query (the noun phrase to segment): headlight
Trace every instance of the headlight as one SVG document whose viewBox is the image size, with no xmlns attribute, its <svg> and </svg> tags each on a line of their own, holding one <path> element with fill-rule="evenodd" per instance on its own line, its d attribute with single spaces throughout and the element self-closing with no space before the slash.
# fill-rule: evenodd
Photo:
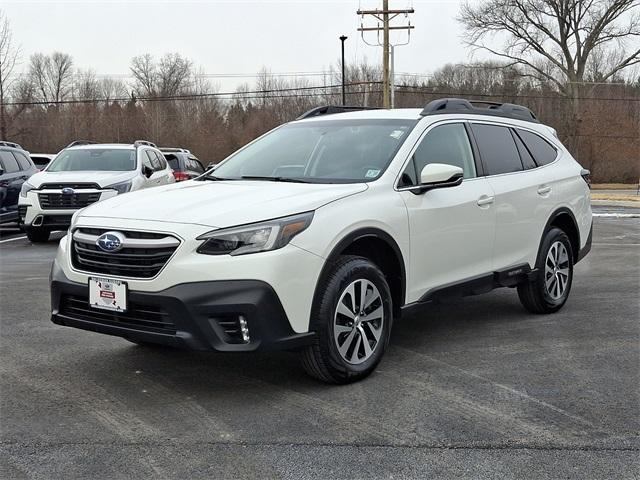
<svg viewBox="0 0 640 480">
<path fill-rule="evenodd" d="M 125 193 L 130 191 L 132 185 L 132 181 L 126 181 L 128 182 L 123 182 L 107 186 L 106 189 L 111 189 L 115 190 L 120 194 Z"/>
<path fill-rule="evenodd" d="M 197 249 L 198 253 L 213 255 L 240 255 L 278 249 L 288 244 L 292 238 L 306 229 L 311 223 L 313 216 L 313 212 L 305 213 L 247 225 L 212 231 L 197 238 L 206 241 Z"/>
<path fill-rule="evenodd" d="M 22 185 L 20 193 L 21 198 L 22 197 L 27 197 L 27 192 L 35 188 L 34 186 L 25 181 Z"/>
</svg>

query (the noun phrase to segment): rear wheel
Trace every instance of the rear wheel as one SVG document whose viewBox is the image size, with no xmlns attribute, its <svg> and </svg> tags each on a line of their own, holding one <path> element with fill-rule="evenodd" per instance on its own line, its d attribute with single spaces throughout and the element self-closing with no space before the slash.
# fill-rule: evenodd
<svg viewBox="0 0 640 480">
<path fill-rule="evenodd" d="M 25 231 L 27 238 L 33 243 L 43 243 L 49 241 L 50 231 L 40 227 L 26 227 Z"/>
<path fill-rule="evenodd" d="M 302 364 L 306 371 L 312 376 L 328 383 L 350 383 L 364 378 L 372 372 L 380 361 L 388 344 L 392 320 L 392 303 L 390 289 L 383 274 L 377 266 L 365 258 L 354 256 L 344 256 L 334 264 L 330 271 L 319 285 L 319 293 L 313 306 L 312 321 L 311 327 L 317 334 L 314 343 L 302 352 Z"/>
<path fill-rule="evenodd" d="M 573 273 L 573 254 L 570 240 L 562 230 L 554 227 L 547 232 L 541 245 L 536 264 L 537 271 L 533 280 L 522 284 L 518 286 L 518 295 L 523 306 L 532 313 L 553 313 L 559 310 L 565 303 L 571 290 Z"/>
</svg>

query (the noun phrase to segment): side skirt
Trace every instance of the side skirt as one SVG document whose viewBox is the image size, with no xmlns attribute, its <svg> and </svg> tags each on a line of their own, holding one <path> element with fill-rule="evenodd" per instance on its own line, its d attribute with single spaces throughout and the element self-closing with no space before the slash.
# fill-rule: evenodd
<svg viewBox="0 0 640 480">
<path fill-rule="evenodd" d="M 497 271 L 439 287 L 432 289 L 426 293 L 417 301 L 403 306 L 401 310 L 403 316 L 415 313 L 428 304 L 436 301 L 480 294 L 487 293 L 497 288 L 504 287 L 514 287 L 521 283 L 531 280 L 536 271 L 531 269 L 530 264 L 520 264 L 503 270 Z"/>
</svg>

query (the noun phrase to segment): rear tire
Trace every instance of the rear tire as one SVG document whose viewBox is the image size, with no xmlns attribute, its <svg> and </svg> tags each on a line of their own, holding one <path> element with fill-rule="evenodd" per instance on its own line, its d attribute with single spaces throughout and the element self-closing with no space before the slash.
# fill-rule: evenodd
<svg viewBox="0 0 640 480">
<path fill-rule="evenodd" d="M 570 240 L 563 230 L 553 227 L 545 235 L 539 250 L 536 265 L 537 270 L 532 281 L 528 281 L 518 286 L 518 296 L 523 306 L 532 313 L 541 314 L 555 313 L 563 306 L 568 298 L 572 284 L 574 259 Z"/>
<path fill-rule="evenodd" d="M 25 230 L 26 235 L 29 241 L 33 243 L 44 243 L 49 241 L 50 231 L 46 229 L 38 227 L 26 227 Z"/>
<path fill-rule="evenodd" d="M 392 299 L 389 287 L 381 270 L 366 258 L 355 256 L 343 256 L 332 266 L 330 270 L 320 282 L 312 310 L 311 327 L 316 333 L 314 343 L 303 350 L 301 355 L 302 365 L 308 374 L 327 383 L 345 384 L 363 379 L 373 371 L 380 361 L 388 344 L 392 322 Z"/>
</svg>

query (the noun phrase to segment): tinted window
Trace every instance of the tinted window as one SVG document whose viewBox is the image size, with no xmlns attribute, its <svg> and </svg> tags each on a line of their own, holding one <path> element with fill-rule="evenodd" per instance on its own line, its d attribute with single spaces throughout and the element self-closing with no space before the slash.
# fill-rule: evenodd
<svg viewBox="0 0 640 480">
<path fill-rule="evenodd" d="M 12 152 L 13 154 L 16 158 L 19 164 L 21 170 L 25 171 L 31 169 L 31 164 L 25 155 L 18 152 Z"/>
<path fill-rule="evenodd" d="M 545 165 L 554 161 L 557 155 L 556 149 L 540 136 L 536 134 L 523 130 L 518 129 L 517 132 L 533 156 L 538 166 Z"/>
<path fill-rule="evenodd" d="M 166 160 L 167 160 L 169 165 L 172 170 L 178 170 L 179 168 L 179 163 L 178 158 L 174 155 L 165 155 Z"/>
<path fill-rule="evenodd" d="M 200 162 L 200 161 L 194 158 L 191 159 L 191 161 L 193 170 L 199 173 L 203 173 L 204 172 L 204 168 Z"/>
<path fill-rule="evenodd" d="M 482 124 L 472 124 L 472 128 L 482 159 L 487 175 L 493 175 L 514 172 L 523 170 L 523 168 L 515 142 L 509 129 L 501 126 Z"/>
<path fill-rule="evenodd" d="M 0 151 L 0 159 L 2 162 L 4 173 L 14 173 L 19 171 L 20 169 L 16 159 L 11 152 L 7 151 Z"/>
<path fill-rule="evenodd" d="M 523 165 L 525 169 L 529 169 L 536 168 L 537 166 L 532 156 L 518 135 L 514 133 L 514 139 L 516 143 Z"/>
<path fill-rule="evenodd" d="M 79 149 L 70 149 L 62 151 L 49 165 L 46 170 L 51 172 L 64 171 L 129 171 L 134 170 L 136 165 L 135 156 L 135 150 L 131 149 L 124 149 L 83 148 Z"/>
<path fill-rule="evenodd" d="M 159 162 L 154 152 L 150 150 L 146 150 L 145 153 L 148 159 L 150 165 L 153 170 L 156 171 L 161 169 Z"/>
<path fill-rule="evenodd" d="M 436 127 L 427 134 L 421 142 L 413 156 L 413 165 L 407 170 L 416 169 L 412 172 L 408 171 L 402 178 L 402 185 L 418 184 L 416 181 L 425 165 L 433 163 L 442 163 L 457 166 L 463 169 L 464 178 L 471 178 L 476 176 L 474 158 L 464 124 L 448 124 Z"/>
</svg>

